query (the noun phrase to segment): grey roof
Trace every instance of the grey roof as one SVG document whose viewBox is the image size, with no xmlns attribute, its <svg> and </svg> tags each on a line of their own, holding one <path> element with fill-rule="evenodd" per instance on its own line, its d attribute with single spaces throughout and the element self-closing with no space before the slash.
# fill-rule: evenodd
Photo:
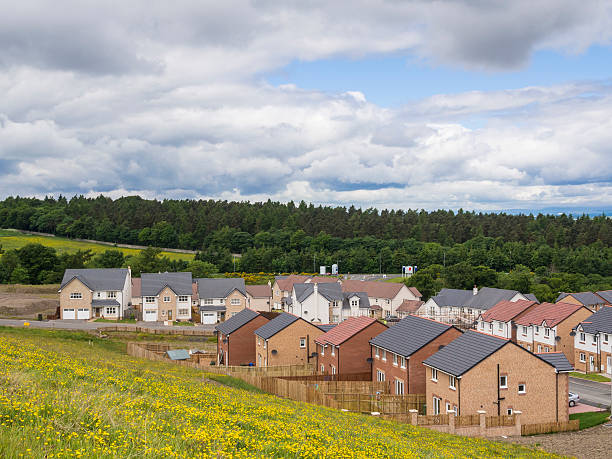
<svg viewBox="0 0 612 459">
<path fill-rule="evenodd" d="M 288 296 L 283 298 L 284 304 L 288 305 L 292 305 L 293 302 L 292 297 Z"/>
<path fill-rule="evenodd" d="M 215 329 L 225 335 L 228 335 L 240 328 L 258 316 L 259 316 L 259 313 L 249 308 L 245 308 L 236 314 L 225 321 L 215 326 Z"/>
<path fill-rule="evenodd" d="M 203 305 L 199 307 L 200 312 L 201 311 L 222 311 L 220 312 L 226 311 L 226 307 L 221 305 Z"/>
<path fill-rule="evenodd" d="M 607 302 L 611 304 L 612 304 L 612 290 L 606 290 L 604 291 L 600 291 L 596 292 L 597 294 Z"/>
<path fill-rule="evenodd" d="M 360 300 L 360 308 L 365 308 L 370 309 L 370 304 L 368 294 L 365 292 L 344 292 L 343 295 L 342 309 L 350 309 L 350 298 L 354 296 L 358 296 Z"/>
<path fill-rule="evenodd" d="M 527 300 L 532 301 L 533 301 L 539 304 L 540 302 L 535 295 L 536 294 L 530 293 L 526 293 L 528 294 L 523 294 Z"/>
<path fill-rule="evenodd" d="M 555 367 L 558 373 L 565 372 L 570 372 L 574 370 L 573 366 L 562 352 L 553 352 L 549 353 L 542 353 L 534 354 L 544 360 L 548 363 Z"/>
<path fill-rule="evenodd" d="M 585 292 L 569 293 L 561 292 L 557 298 L 556 302 L 560 302 L 564 298 L 570 295 L 581 303 L 586 306 L 591 305 L 596 305 L 605 304 L 606 302 L 602 297 L 597 295 L 592 292 Z"/>
<path fill-rule="evenodd" d="M 443 288 L 439 293 L 432 298 L 437 305 L 441 307 L 447 306 L 460 307 L 467 303 L 470 299 L 474 296 L 472 290 L 467 290 L 451 289 Z"/>
<path fill-rule="evenodd" d="M 168 356 L 171 360 L 187 360 L 190 358 L 189 351 L 184 349 L 179 349 L 175 350 L 170 350 L 166 351 L 166 352 Z"/>
<path fill-rule="evenodd" d="M 452 326 L 431 320 L 418 317 L 413 315 L 409 315 L 372 339 L 370 343 L 374 345 L 403 356 L 407 357 L 411 355 L 452 327 Z"/>
<path fill-rule="evenodd" d="M 325 332 L 326 332 L 334 328 L 337 324 L 319 324 L 321 325 L 316 325 L 317 327 Z"/>
<path fill-rule="evenodd" d="M 343 301 L 343 294 L 341 285 L 336 282 L 331 283 L 317 283 L 318 292 L 329 301 Z M 302 302 L 313 294 L 315 284 L 311 283 L 297 283 L 293 285 L 296 295 L 297 301 Z"/>
<path fill-rule="evenodd" d="M 279 314 L 279 316 L 260 327 L 254 333 L 262 338 L 268 339 L 282 330 L 296 321 L 301 319 L 293 314 L 285 313 Z"/>
<path fill-rule="evenodd" d="M 238 290 L 242 295 L 247 296 L 244 278 L 198 278 L 196 280 L 198 287 L 198 294 L 200 299 L 213 298 L 225 298 L 235 290 Z"/>
<path fill-rule="evenodd" d="M 483 310 L 487 310 L 491 308 L 501 301 L 512 299 L 519 292 L 515 290 L 510 290 L 487 287 L 482 287 L 475 296 L 472 290 L 442 289 L 436 296 L 432 297 L 435 302 L 438 306 L 465 307 Z"/>
<path fill-rule="evenodd" d="M 100 300 L 93 299 L 91 305 L 92 303 L 92 307 L 96 307 L 113 306 L 117 307 L 121 305 L 120 304 L 116 299 L 98 299 Z"/>
<path fill-rule="evenodd" d="M 612 307 L 607 306 L 602 308 L 579 324 L 582 330 L 589 334 L 605 333 L 612 334 Z"/>
<path fill-rule="evenodd" d="M 66 269 L 61 283 L 60 290 L 68 283 L 75 278 L 77 278 L 93 291 L 109 290 L 118 291 L 122 290 L 125 284 L 126 278 L 129 272 L 128 269 L 118 268 L 102 268 L 98 269 Z"/>
<path fill-rule="evenodd" d="M 510 342 L 510 341 L 481 333 L 471 330 L 469 330 L 462 335 L 425 360 L 424 364 L 432 367 L 454 376 L 461 376 L 482 361 Z"/>
<path fill-rule="evenodd" d="M 143 297 L 148 296 L 157 296 L 167 285 L 176 295 L 192 295 L 192 276 L 190 272 L 167 272 L 163 273 L 141 273 L 141 294 Z"/>
</svg>

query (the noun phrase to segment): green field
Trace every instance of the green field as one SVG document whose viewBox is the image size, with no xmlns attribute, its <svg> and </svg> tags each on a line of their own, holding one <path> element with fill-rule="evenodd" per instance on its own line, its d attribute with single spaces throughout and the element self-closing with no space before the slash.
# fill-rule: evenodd
<svg viewBox="0 0 612 459">
<path fill-rule="evenodd" d="M 72 240 L 67 238 L 35 235 L 21 233 L 17 231 L 0 229 L 0 243 L 4 250 L 20 248 L 27 244 L 34 243 L 39 243 L 45 246 L 54 248 L 58 253 L 65 252 L 73 252 L 79 250 L 91 250 L 94 254 L 102 252 L 106 250 L 115 249 L 122 251 L 127 256 L 137 255 L 141 249 L 124 248 L 98 243 L 91 243 Z M 180 259 L 190 261 L 194 258 L 193 254 L 169 252 L 164 251 L 160 255 L 165 256 L 172 260 L 176 260 Z"/>
<path fill-rule="evenodd" d="M 347 458 L 403 457 L 554 457 L 545 452 L 511 444 L 449 435 L 358 414 L 348 413 L 282 399 L 252 391 L 250 387 L 231 379 L 216 376 L 212 382 L 202 371 L 169 363 L 140 360 L 125 355 L 125 343 L 113 340 L 102 340 L 83 333 L 60 331 L 0 328 L 0 458 L 31 457 L 81 457 L 102 458 L 181 457 L 246 458 L 269 457 Z"/>
</svg>

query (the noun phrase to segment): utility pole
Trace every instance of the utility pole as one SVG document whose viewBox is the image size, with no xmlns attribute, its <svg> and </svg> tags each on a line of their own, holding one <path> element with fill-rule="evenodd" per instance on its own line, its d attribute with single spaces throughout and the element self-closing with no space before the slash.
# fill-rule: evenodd
<svg viewBox="0 0 612 459">
<path fill-rule="evenodd" d="M 317 274 L 316 273 L 316 255 L 317 254 L 313 255 L 313 273 Z"/>
</svg>

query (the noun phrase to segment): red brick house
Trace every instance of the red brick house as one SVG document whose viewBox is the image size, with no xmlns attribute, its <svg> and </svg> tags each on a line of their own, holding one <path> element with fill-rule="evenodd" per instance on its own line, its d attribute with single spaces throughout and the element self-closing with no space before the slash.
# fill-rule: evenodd
<svg viewBox="0 0 612 459">
<path fill-rule="evenodd" d="M 393 387 L 392 393 L 398 395 L 413 393 L 424 394 L 426 389 L 425 378 L 425 369 L 422 362 L 430 356 L 462 334 L 456 327 L 429 319 L 409 315 L 371 340 L 372 376 L 373 381 L 389 381 Z"/>
<path fill-rule="evenodd" d="M 373 318 L 363 316 L 359 317 L 350 317 L 316 339 L 317 349 L 317 370 L 322 374 L 346 374 L 367 373 L 371 372 L 371 365 L 368 360 L 370 356 L 370 340 L 387 329 L 387 326 Z"/>
<path fill-rule="evenodd" d="M 268 312 L 260 313 L 251 309 L 246 308 L 215 327 L 217 334 L 217 364 L 228 366 L 255 364 L 256 358 L 256 343 L 254 331 L 270 321 L 277 314 Z"/>
</svg>

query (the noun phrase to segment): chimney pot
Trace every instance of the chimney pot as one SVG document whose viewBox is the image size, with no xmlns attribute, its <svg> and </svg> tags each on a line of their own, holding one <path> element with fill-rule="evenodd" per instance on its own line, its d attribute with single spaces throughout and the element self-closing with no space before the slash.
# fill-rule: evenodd
<svg viewBox="0 0 612 459">
<path fill-rule="evenodd" d="M 478 289 L 477 285 L 474 285 L 473 290 L 473 295 L 477 295 L 478 293 Z"/>
</svg>

